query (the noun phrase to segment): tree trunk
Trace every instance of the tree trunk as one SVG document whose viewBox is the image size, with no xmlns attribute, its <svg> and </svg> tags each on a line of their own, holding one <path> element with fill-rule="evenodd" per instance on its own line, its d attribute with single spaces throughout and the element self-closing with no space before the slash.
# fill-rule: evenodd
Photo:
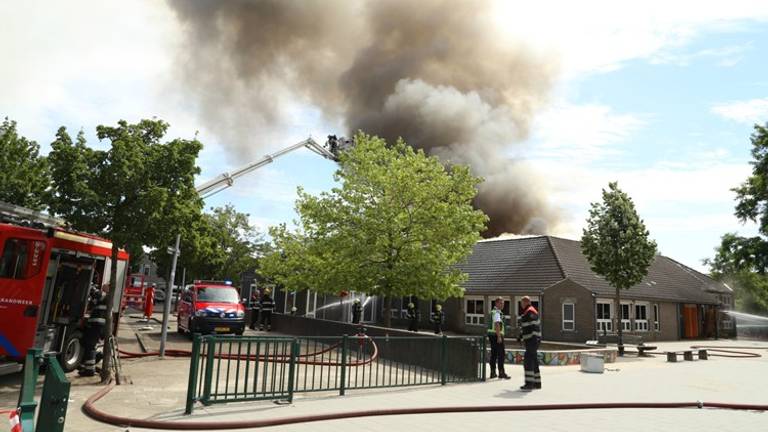
<svg viewBox="0 0 768 432">
<path fill-rule="evenodd" d="M 383 310 L 384 318 L 383 322 L 385 327 L 391 327 L 391 299 L 389 296 L 385 296 L 384 298 L 383 296 L 384 305 Z"/>
<path fill-rule="evenodd" d="M 622 315 L 621 298 L 620 293 L 621 289 L 617 286 L 616 291 L 618 326 L 617 324 L 618 338 L 617 342 L 618 348 L 618 352 L 621 357 L 624 353 L 623 340 L 623 330 Z"/>
<path fill-rule="evenodd" d="M 119 247 L 113 239 L 112 246 L 110 276 L 110 286 L 107 298 L 106 322 L 104 330 L 105 341 L 103 348 L 103 360 L 101 374 L 101 380 L 104 385 L 112 380 L 112 364 L 115 360 L 111 356 L 112 351 L 110 335 L 113 333 L 113 306 L 115 297 L 117 290 L 117 272 Z"/>
</svg>

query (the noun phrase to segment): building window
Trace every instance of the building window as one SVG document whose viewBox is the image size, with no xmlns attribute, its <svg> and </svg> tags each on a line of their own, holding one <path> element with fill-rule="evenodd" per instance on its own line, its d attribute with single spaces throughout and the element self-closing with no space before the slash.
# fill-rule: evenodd
<svg viewBox="0 0 768 432">
<path fill-rule="evenodd" d="M 733 321 L 729 318 L 727 318 L 722 321 L 723 329 L 726 330 L 732 330 L 733 328 Z"/>
<path fill-rule="evenodd" d="M 148 276 L 150 275 L 150 266 L 149 264 L 145 264 L 143 267 L 143 272 L 142 270 L 143 275 Z"/>
<path fill-rule="evenodd" d="M 575 305 L 572 303 L 562 303 L 562 330 L 567 331 L 571 331 L 575 330 Z"/>
<path fill-rule="evenodd" d="M 394 299 L 390 313 L 392 318 L 407 318 L 407 304 L 412 301 L 410 296 L 406 296 L 399 299 Z"/>
<path fill-rule="evenodd" d="M 635 330 L 644 332 L 649 330 L 648 313 L 648 305 L 646 304 L 637 303 L 635 306 Z"/>
<path fill-rule="evenodd" d="M 654 323 L 654 330 L 658 332 L 659 330 L 660 332 L 659 312 L 659 307 L 658 303 L 653 305 L 654 317 L 653 315 Z"/>
<path fill-rule="evenodd" d="M 630 303 L 622 303 L 620 306 L 620 317 L 622 329 L 624 331 L 631 331 L 630 310 Z"/>
<path fill-rule="evenodd" d="M 597 308 L 596 314 L 597 320 L 597 327 L 599 333 L 613 333 L 612 320 L 612 303 L 608 302 L 599 302 L 596 304 Z"/>
<path fill-rule="evenodd" d="M 474 296 L 476 297 L 465 297 L 465 324 L 472 325 L 483 325 L 485 316 L 484 297 Z"/>
</svg>

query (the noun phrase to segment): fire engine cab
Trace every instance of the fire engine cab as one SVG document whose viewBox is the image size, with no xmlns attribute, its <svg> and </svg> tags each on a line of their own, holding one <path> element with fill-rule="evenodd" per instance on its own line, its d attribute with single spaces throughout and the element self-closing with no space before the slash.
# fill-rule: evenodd
<svg viewBox="0 0 768 432">
<path fill-rule="evenodd" d="M 82 331 L 84 318 L 87 313 L 88 297 L 91 285 L 108 292 L 112 264 L 117 266 L 118 290 L 112 310 L 118 313 L 128 265 L 128 253 L 120 250 L 117 263 L 111 263 L 112 244 L 109 240 L 63 228 L 63 221 L 22 207 L 0 202 L 0 357 L 15 362 L 22 362 L 29 348 L 39 348 L 45 353 L 56 353 L 65 372 L 77 369 L 83 357 Z"/>
<path fill-rule="evenodd" d="M 241 336 L 245 329 L 245 310 L 237 290 L 229 282 L 215 281 L 195 280 L 193 284 L 187 286 L 181 296 L 178 309 L 177 329 L 179 333 L 233 333 Z"/>
</svg>

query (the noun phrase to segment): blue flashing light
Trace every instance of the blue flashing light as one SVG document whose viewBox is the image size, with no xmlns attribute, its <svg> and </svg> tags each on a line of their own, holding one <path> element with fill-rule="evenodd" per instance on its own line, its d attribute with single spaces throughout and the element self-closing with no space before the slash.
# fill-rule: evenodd
<svg viewBox="0 0 768 432">
<path fill-rule="evenodd" d="M 232 285 L 232 281 L 227 280 L 226 282 L 225 280 L 225 284 L 228 285 Z"/>
</svg>

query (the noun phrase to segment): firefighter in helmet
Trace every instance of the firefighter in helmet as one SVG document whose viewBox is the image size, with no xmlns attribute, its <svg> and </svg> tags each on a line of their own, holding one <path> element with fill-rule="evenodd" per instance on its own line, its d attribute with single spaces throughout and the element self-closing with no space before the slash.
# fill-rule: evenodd
<svg viewBox="0 0 768 432">
<path fill-rule="evenodd" d="M 409 331 L 418 332 L 418 327 L 419 315 L 414 303 L 410 302 L 407 306 L 407 317 L 409 321 Z"/>
<path fill-rule="evenodd" d="M 274 309 L 274 302 L 271 296 L 271 288 L 266 288 L 260 300 L 260 314 L 261 322 L 258 330 L 262 330 L 271 331 L 271 316 Z"/>
<path fill-rule="evenodd" d="M 524 391 L 530 391 L 536 389 L 541 389 L 541 378 L 539 369 L 538 352 L 541 336 L 540 318 L 537 310 L 531 303 L 530 298 L 526 296 L 522 298 L 522 304 L 523 312 L 519 319 L 523 341 L 525 346 L 524 363 L 525 379 L 525 383 L 520 389 Z"/>
<path fill-rule="evenodd" d="M 259 322 L 260 308 L 260 293 L 258 289 L 254 286 L 252 286 L 252 289 L 250 301 L 250 313 L 251 311 L 249 327 L 255 330 Z"/>
<path fill-rule="evenodd" d="M 445 320 L 445 315 L 442 309 L 442 305 L 437 304 L 434 309 L 432 313 L 430 321 L 433 323 L 434 329 L 434 333 L 438 335 L 442 334 L 442 326 Z"/>
<path fill-rule="evenodd" d="M 97 353 L 96 348 L 99 342 L 104 336 L 104 330 L 106 323 L 107 311 L 106 294 L 97 287 L 92 286 L 90 294 L 89 305 L 90 314 L 86 321 L 83 339 L 84 353 L 84 358 L 78 372 L 80 376 L 94 376 L 97 359 Z"/>
<path fill-rule="evenodd" d="M 361 320 L 363 309 L 363 308 L 361 304 L 360 299 L 356 298 L 353 303 L 352 314 L 352 323 L 357 324 L 359 324 Z"/>
</svg>

